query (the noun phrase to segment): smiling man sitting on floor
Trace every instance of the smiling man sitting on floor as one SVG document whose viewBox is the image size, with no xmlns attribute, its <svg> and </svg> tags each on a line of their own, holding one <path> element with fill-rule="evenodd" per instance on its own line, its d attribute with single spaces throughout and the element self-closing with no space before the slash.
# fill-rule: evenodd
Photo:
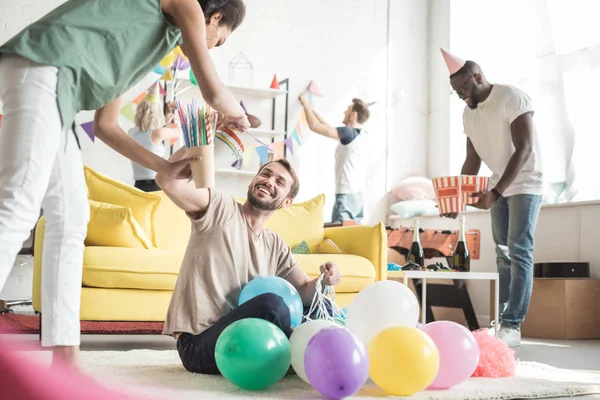
<svg viewBox="0 0 600 400">
<path fill-rule="evenodd" d="M 291 319 L 289 309 L 281 297 L 271 293 L 260 295 L 238 306 L 239 295 L 244 285 L 257 276 L 278 276 L 287 280 L 297 289 L 307 310 L 315 294 L 316 280 L 311 280 L 294 258 L 290 248 L 279 235 L 263 227 L 269 217 L 279 209 L 290 206 L 299 189 L 299 182 L 295 172 L 287 160 L 281 159 L 268 163 L 262 167 L 249 185 L 246 202 L 242 205 L 232 196 L 224 194 L 214 189 L 196 189 L 193 181 L 173 179 L 158 173 L 156 177 L 157 183 L 173 202 L 185 211 L 192 223 L 191 235 L 171 300 L 163 333 L 177 338 L 177 349 L 184 366 L 188 371 L 206 374 L 219 374 L 214 354 L 218 337 L 227 326 L 238 320 L 246 318 L 261 318 L 276 324 L 289 338 L 292 332 Z M 341 275 L 335 263 L 326 263 L 320 266 L 324 285 L 334 286 L 341 281 Z M 171 157 L 171 162 L 180 159 L 186 155 L 183 147 Z"/>
</svg>

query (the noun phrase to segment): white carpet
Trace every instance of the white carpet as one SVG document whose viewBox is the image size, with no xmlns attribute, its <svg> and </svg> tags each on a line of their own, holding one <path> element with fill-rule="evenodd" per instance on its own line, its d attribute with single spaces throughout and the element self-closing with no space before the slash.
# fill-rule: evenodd
<svg viewBox="0 0 600 400">
<path fill-rule="evenodd" d="M 147 399 L 181 400 L 216 399 L 223 400 L 243 398 L 280 399 L 322 399 L 319 393 L 296 376 L 288 376 L 267 391 L 257 392 L 250 392 L 239 389 L 221 377 L 207 376 L 189 373 L 182 367 L 176 351 L 132 350 L 134 351 L 92 351 L 82 352 L 82 361 L 85 369 L 101 383 L 109 387 Z M 559 369 L 543 364 L 528 362 L 521 362 L 516 377 L 495 379 L 481 378 L 473 378 L 449 390 L 443 391 L 426 391 L 414 395 L 412 399 L 517 399 L 563 397 L 600 393 L 600 375 Z M 370 382 L 351 399 L 372 399 L 391 398 Z M 25 352 L 34 359 L 46 363 L 50 360 L 48 352 Z"/>
</svg>

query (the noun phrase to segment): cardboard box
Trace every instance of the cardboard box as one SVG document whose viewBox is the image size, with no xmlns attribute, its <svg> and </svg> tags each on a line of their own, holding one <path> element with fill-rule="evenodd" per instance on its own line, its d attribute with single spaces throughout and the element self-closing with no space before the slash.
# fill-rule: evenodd
<svg viewBox="0 0 600 400">
<path fill-rule="evenodd" d="M 600 280 L 587 278 L 572 278 L 568 279 L 558 278 L 535 278 L 531 301 L 525 320 L 521 326 L 522 337 L 552 339 L 600 339 Z M 490 305 L 490 315 L 493 315 L 493 299 Z M 492 300 L 494 293 L 494 288 L 491 284 Z"/>
</svg>

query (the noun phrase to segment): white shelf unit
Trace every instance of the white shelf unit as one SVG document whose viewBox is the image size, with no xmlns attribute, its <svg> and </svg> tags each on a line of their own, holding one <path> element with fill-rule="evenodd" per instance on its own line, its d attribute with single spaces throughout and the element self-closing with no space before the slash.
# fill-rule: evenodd
<svg viewBox="0 0 600 400">
<path fill-rule="evenodd" d="M 241 87 L 237 86 L 227 86 L 230 91 L 235 95 L 239 95 L 259 98 L 274 99 L 282 95 L 287 94 L 287 90 L 280 89 L 262 88 Z"/>
<path fill-rule="evenodd" d="M 253 177 L 257 174 L 256 173 L 255 171 L 245 170 L 241 169 L 241 170 L 236 169 L 236 168 L 231 167 L 229 168 L 224 168 L 216 169 L 215 172 L 217 174 L 237 175 L 244 176 Z"/>
<path fill-rule="evenodd" d="M 285 136 L 286 132 L 284 131 L 277 131 L 265 129 L 257 128 L 252 128 L 248 130 L 253 134 L 258 137 L 270 138 L 272 139 L 279 136 Z"/>
</svg>

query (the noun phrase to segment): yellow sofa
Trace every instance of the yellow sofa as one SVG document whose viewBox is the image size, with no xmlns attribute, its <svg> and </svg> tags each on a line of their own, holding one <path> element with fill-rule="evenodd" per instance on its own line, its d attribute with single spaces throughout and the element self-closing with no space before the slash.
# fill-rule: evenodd
<svg viewBox="0 0 600 400">
<path fill-rule="evenodd" d="M 81 303 L 81 320 L 94 321 L 164 321 L 191 229 L 189 218 L 162 192 L 146 193 L 108 178 L 86 167 L 86 179 L 91 210 L 91 215 L 84 255 Z M 296 258 L 310 277 L 317 277 L 322 262 L 335 261 L 341 270 L 344 279 L 336 288 L 336 301 L 342 307 L 348 305 L 356 293 L 369 284 L 386 278 L 387 267 L 386 262 L 387 239 L 383 225 L 323 228 L 323 214 L 324 194 L 310 200 L 294 204 L 289 209 L 277 211 L 268 222 L 267 227 L 281 235 L 291 249 L 303 242 L 307 243 L 311 254 L 297 254 Z M 37 224 L 34 259 L 33 308 L 41 313 L 41 268 L 45 221 L 43 216 Z M 319 246 L 329 238 L 344 254 L 318 254 Z"/>
</svg>

